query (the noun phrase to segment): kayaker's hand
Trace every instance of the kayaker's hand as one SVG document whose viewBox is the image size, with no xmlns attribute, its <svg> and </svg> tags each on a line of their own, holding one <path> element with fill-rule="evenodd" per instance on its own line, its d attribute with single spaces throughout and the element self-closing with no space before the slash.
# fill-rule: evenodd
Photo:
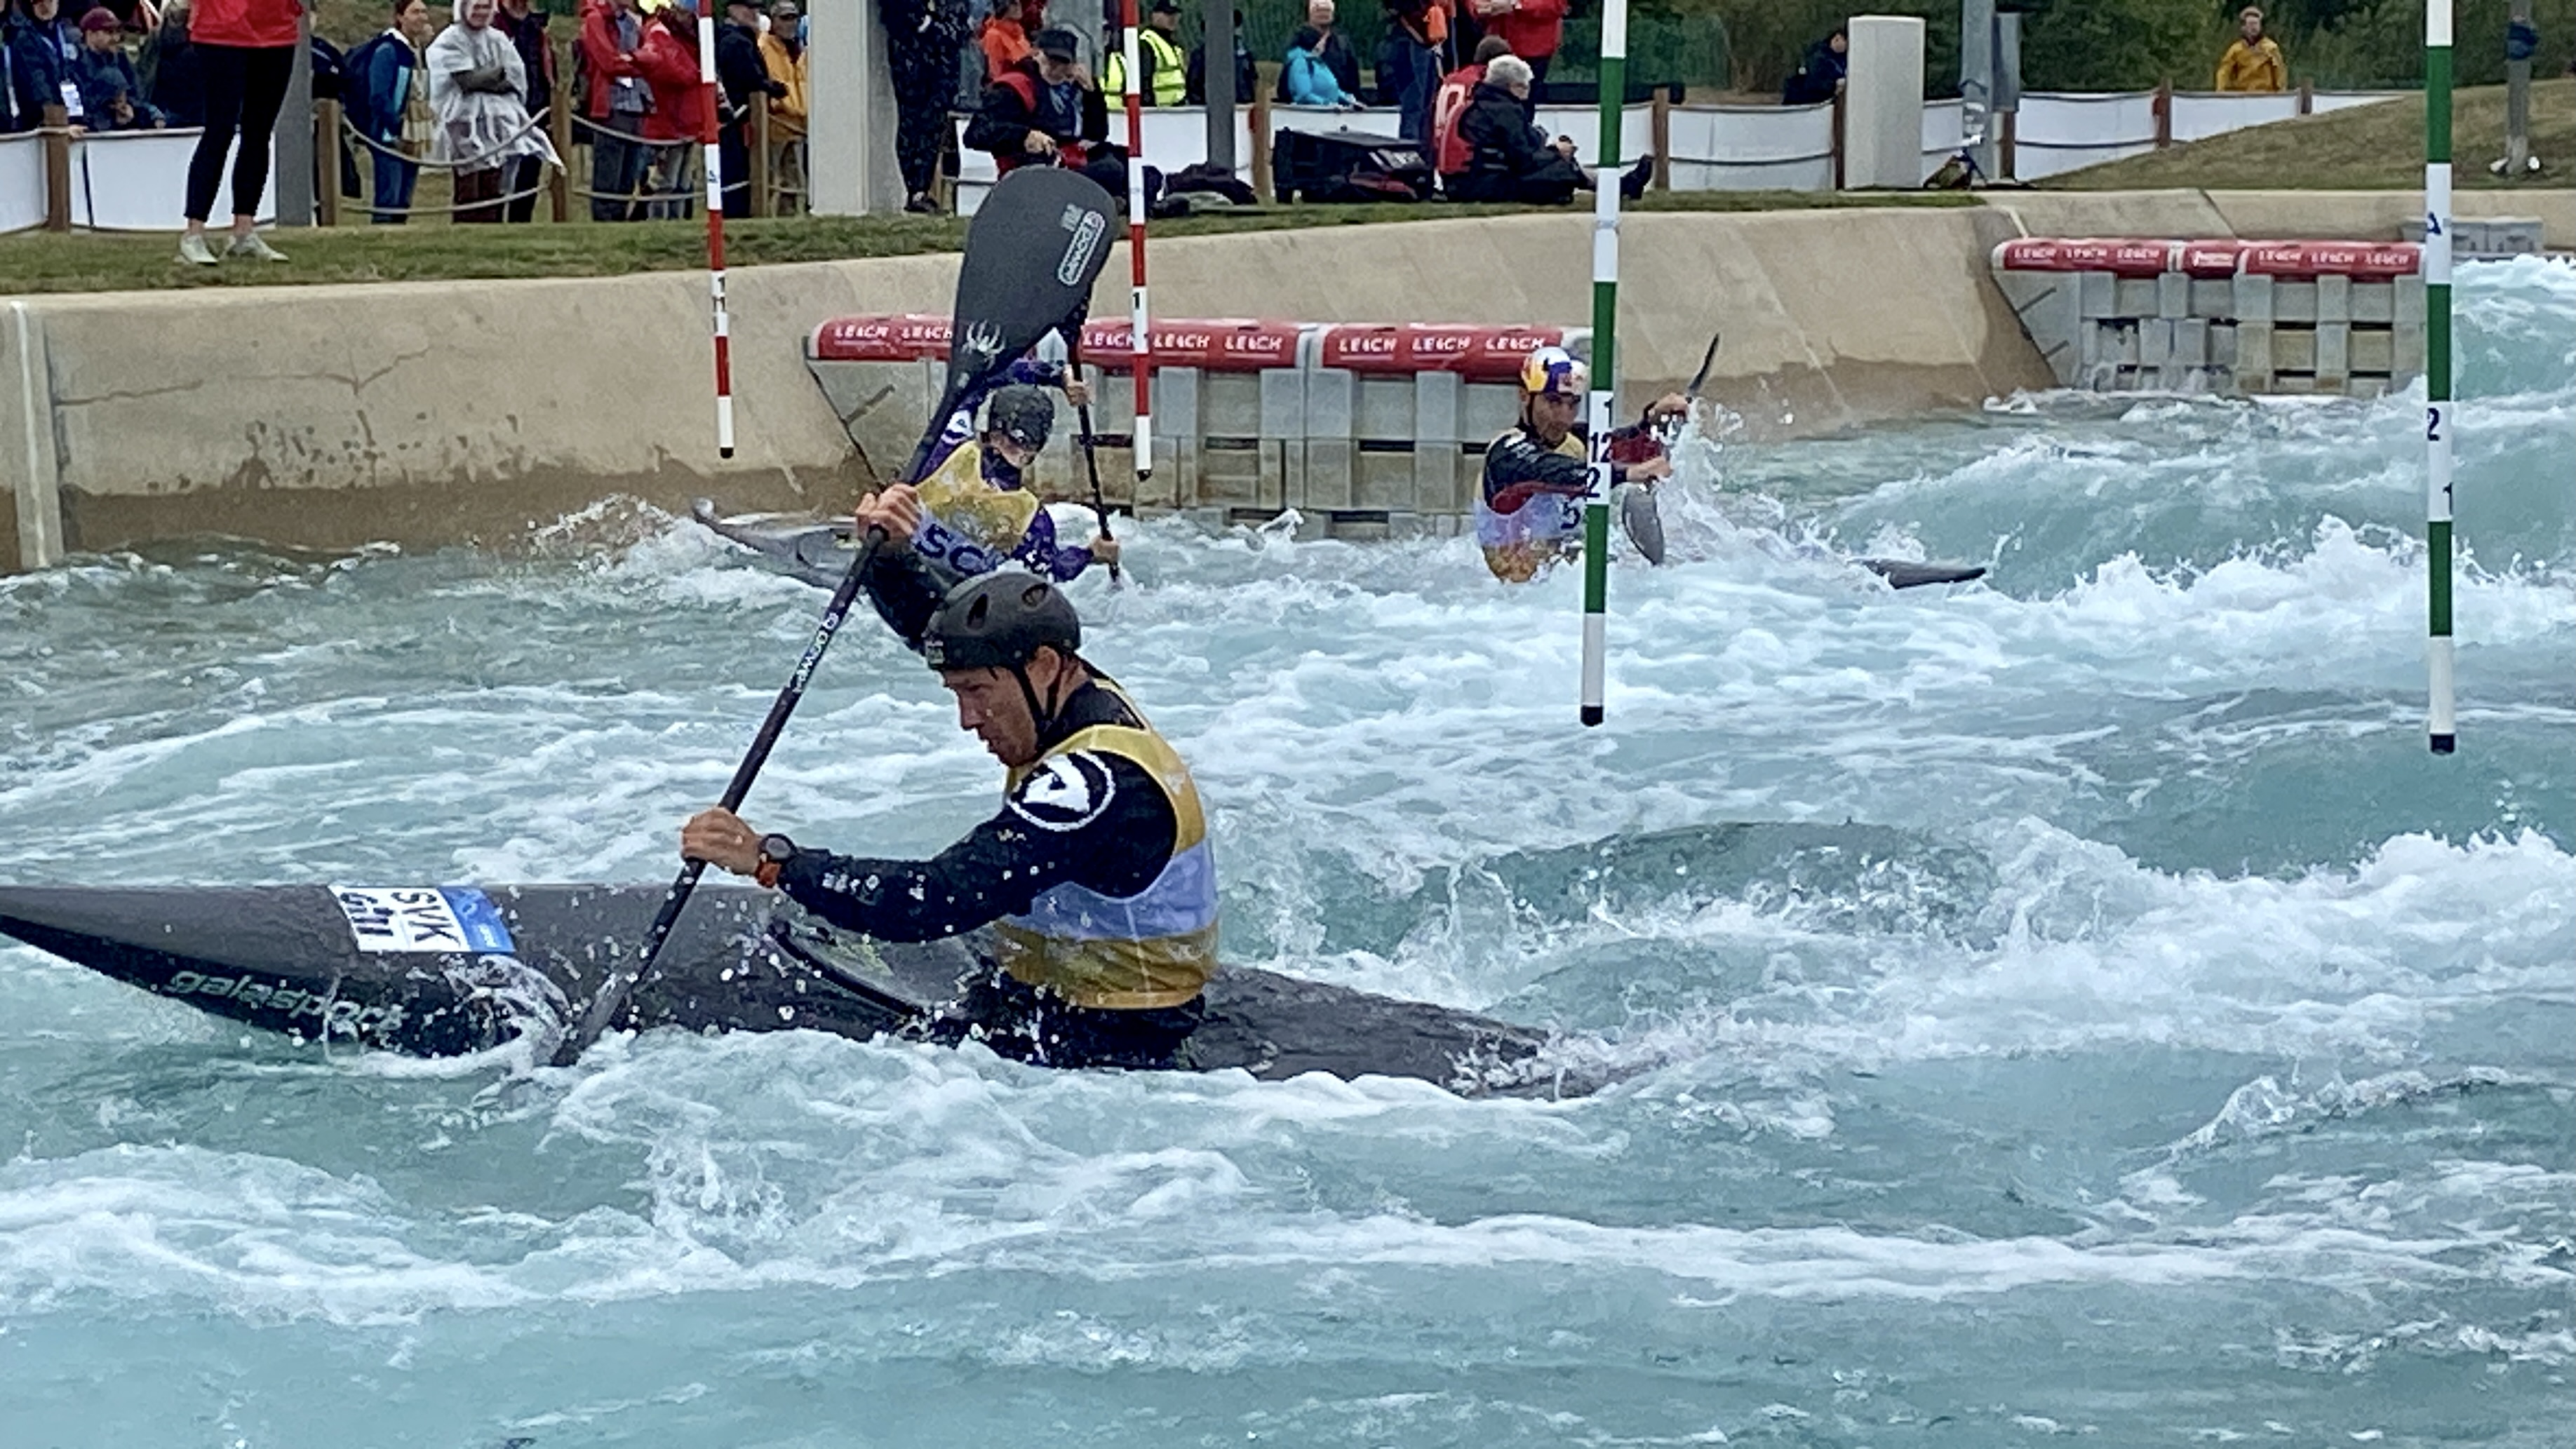
<svg viewBox="0 0 2576 1449">
<path fill-rule="evenodd" d="M 1089 546 L 1089 551 L 1095 562 L 1106 565 L 1115 565 L 1120 559 L 1120 544 L 1116 539 L 1105 536 L 1094 537 Z"/>
<path fill-rule="evenodd" d="M 680 834 L 683 859 L 703 861 L 741 876 L 752 876 L 760 865 L 759 833 L 732 812 L 721 808 L 710 808 L 689 819 Z"/>
<path fill-rule="evenodd" d="M 1672 471 L 1670 456 L 1661 455 L 1626 467 L 1626 478 L 1633 482 L 1649 482 L 1670 478 Z"/>
<path fill-rule="evenodd" d="M 1651 425 L 1658 425 L 1670 421 L 1686 420 L 1689 410 L 1689 400 L 1680 393 L 1667 393 L 1650 404 L 1646 411 L 1646 420 Z"/>
<path fill-rule="evenodd" d="M 1087 383 L 1077 377 L 1069 377 L 1064 384 L 1063 390 L 1068 403 L 1078 408 L 1090 404 L 1093 399 L 1091 391 Z"/>
<path fill-rule="evenodd" d="M 917 490 L 912 485 L 898 484 L 861 497 L 854 518 L 857 539 L 865 540 L 870 529 L 884 529 L 890 547 L 897 549 L 908 548 L 921 523 L 922 511 Z"/>
</svg>

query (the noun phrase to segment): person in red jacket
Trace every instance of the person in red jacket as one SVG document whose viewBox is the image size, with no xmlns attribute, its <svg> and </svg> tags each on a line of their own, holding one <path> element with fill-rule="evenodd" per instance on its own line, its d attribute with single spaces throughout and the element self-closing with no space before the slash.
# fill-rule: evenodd
<svg viewBox="0 0 2576 1449">
<path fill-rule="evenodd" d="M 1488 35 L 1502 37 L 1513 54 L 1529 62 L 1535 80 L 1543 83 L 1550 64 L 1561 43 L 1563 23 L 1567 12 L 1567 0 L 1473 0 L 1472 6 Z"/>
<path fill-rule="evenodd" d="M 595 222 L 639 220 L 641 212 L 631 199 L 643 186 L 652 151 L 640 138 L 652 108 L 652 94 L 636 63 L 649 27 L 635 0 L 586 0 L 577 45 L 587 93 L 584 115 L 589 124 L 593 158 L 591 211 Z"/>
<path fill-rule="evenodd" d="M 200 69 L 204 98 L 204 125 L 189 166 L 185 202 L 185 227 L 177 255 L 182 263 L 211 266 L 219 264 L 205 233 L 226 159 L 238 135 L 240 145 L 231 172 L 232 234 L 223 256 L 267 262 L 286 260 L 255 233 L 255 213 L 267 182 L 273 128 L 292 76 L 295 53 L 302 42 L 303 0 L 195 0 L 190 30 Z"/>
<path fill-rule="evenodd" d="M 658 219 L 687 218 L 695 213 L 689 194 L 691 145 L 700 141 L 704 112 L 696 14 L 698 0 L 671 0 L 652 16 L 636 58 L 638 70 L 651 91 L 653 104 L 643 134 L 655 143 L 649 194 L 658 198 L 648 205 L 648 215 Z"/>
<path fill-rule="evenodd" d="M 1477 87 L 1485 78 L 1488 62 L 1510 53 L 1508 44 L 1499 36 L 1487 35 L 1477 43 L 1470 63 L 1444 77 L 1435 96 L 1433 115 L 1433 159 L 1445 193 L 1453 190 L 1471 168 L 1474 150 L 1464 137 L 1461 121 Z"/>
</svg>

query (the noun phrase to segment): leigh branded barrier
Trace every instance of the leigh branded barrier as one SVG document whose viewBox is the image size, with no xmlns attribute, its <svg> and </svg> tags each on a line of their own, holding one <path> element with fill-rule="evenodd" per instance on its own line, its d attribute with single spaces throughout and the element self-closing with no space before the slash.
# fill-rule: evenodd
<svg viewBox="0 0 2576 1449">
<path fill-rule="evenodd" d="M 1588 351 L 1589 330 L 1428 324 L 1325 324 L 1253 319 L 1158 319 L 1149 338 L 1154 368 L 1154 470 L 1138 494 L 1129 457 L 1134 416 L 1126 388 L 1102 386 L 1099 367 L 1090 367 L 1102 473 L 1113 500 L 1147 512 L 1185 511 L 1219 523 L 1265 521 L 1291 508 L 1329 536 L 1362 537 L 1455 532 L 1471 508 L 1486 444 L 1516 419 L 1518 365 L 1531 348 L 1550 343 Z M 808 337 L 808 366 L 861 449 L 878 461 L 903 448 L 938 395 L 948 344 L 948 319 L 936 315 L 842 317 L 822 324 Z M 1066 408 L 1038 466 L 1046 487 L 1070 497 L 1084 497 L 1071 410 Z M 1125 321 L 1097 321 L 1084 328 L 1080 348 L 1085 364 L 1124 362 L 1130 345 Z"/>
<path fill-rule="evenodd" d="M 2374 396 L 2406 386 L 2424 367 L 2425 292 L 2419 272 L 2420 248 L 2411 243 L 2139 239 L 2027 238 L 2002 243 L 1992 255 L 1993 275 L 2063 386 L 2096 391 L 2161 391 L 2233 394 L 2316 393 Z"/>
</svg>

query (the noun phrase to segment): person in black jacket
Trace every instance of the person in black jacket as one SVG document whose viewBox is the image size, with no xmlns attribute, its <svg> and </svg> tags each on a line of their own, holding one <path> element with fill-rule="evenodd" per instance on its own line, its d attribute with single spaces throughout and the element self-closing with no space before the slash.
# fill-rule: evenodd
<svg viewBox="0 0 2576 1449">
<path fill-rule="evenodd" d="M 1238 8 L 1234 13 L 1233 30 L 1235 73 L 1234 104 L 1250 105 L 1258 88 L 1257 66 L 1244 37 L 1245 17 Z M 1206 46 L 1204 41 L 1191 49 L 1186 63 L 1185 102 L 1191 105 L 1207 105 L 1206 76 Z"/>
<path fill-rule="evenodd" d="M 1534 77 L 1527 61 L 1505 54 L 1488 63 L 1484 79 L 1476 85 L 1459 127 L 1471 154 L 1470 167 L 1452 193 L 1458 200 L 1562 205 L 1577 191 L 1595 189 L 1596 175 L 1576 161 L 1574 143 L 1563 137 L 1549 143 L 1531 119 L 1528 103 Z M 1653 156 L 1642 156 L 1620 179 L 1621 193 L 1633 201 L 1652 177 Z"/>
<path fill-rule="evenodd" d="M 203 124 L 204 102 L 197 57 L 190 36 L 190 7 L 187 0 L 174 0 L 162 10 L 161 23 L 144 44 L 138 60 L 138 73 L 145 95 L 174 127 L 193 127 Z"/>
<path fill-rule="evenodd" d="M 985 89 L 981 107 L 965 132 L 965 145 L 992 154 L 1003 174 L 1028 164 L 1064 166 L 1081 170 L 1116 196 L 1126 193 L 1124 149 L 1107 144 L 1108 120 L 1105 101 L 1078 57 L 1078 38 L 1069 30 L 1049 27 L 1033 37 L 1034 53 Z"/>
<path fill-rule="evenodd" d="M 725 22 L 717 27 L 716 68 L 721 98 L 719 118 L 719 148 L 723 187 L 723 213 L 729 220 L 752 215 L 749 157 L 751 107 L 766 102 L 756 99 L 785 97 L 787 86 L 771 77 L 758 46 L 760 16 L 757 0 L 728 0 Z"/>
<path fill-rule="evenodd" d="M 1845 29 L 1838 28 L 1808 49 L 1800 69 L 1784 84 L 1783 104 L 1793 106 L 1831 102 L 1844 88 L 1848 67 L 1848 38 Z"/>
</svg>

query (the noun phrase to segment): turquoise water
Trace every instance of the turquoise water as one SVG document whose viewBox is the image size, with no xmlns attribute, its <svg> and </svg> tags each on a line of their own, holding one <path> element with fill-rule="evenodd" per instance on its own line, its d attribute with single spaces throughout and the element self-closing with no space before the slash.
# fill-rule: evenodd
<svg viewBox="0 0 2576 1449">
<path fill-rule="evenodd" d="M 2563 1448 L 2576 1409 L 2576 589 L 2576 271 L 2526 262 L 2464 271 L 2459 755 L 2424 750 L 2418 405 L 2020 398 L 1971 415 L 1782 446 L 1695 444 L 1668 513 L 1677 565 L 1616 572 L 1609 726 L 1575 728 L 1577 578 L 1503 591 L 1460 541 L 1363 547 L 1145 525 L 1125 592 L 1080 585 L 1097 648 L 1191 758 L 1215 816 L 1231 958 L 1561 1027 L 1561 1051 L 1629 1074 L 1583 1102 L 1464 1102 L 1415 1083 L 1042 1073 L 981 1054 L 810 1037 L 615 1039 L 571 1070 L 316 1055 L 0 945 L 0 1445 L 1537 1445 L 2484 1444 Z M 819 599 L 685 522 L 614 506 L 554 528 L 525 554 L 311 557 L 208 544 L 0 582 L 0 877 L 15 881 L 665 879 L 677 820 L 716 794 L 810 627 Z M 927 853 L 983 813 L 996 773 L 916 662 L 866 624 L 844 636 L 745 813 L 844 849 Z M 1991 559 L 1993 585 L 1891 595 L 1834 550 Z"/>
</svg>

